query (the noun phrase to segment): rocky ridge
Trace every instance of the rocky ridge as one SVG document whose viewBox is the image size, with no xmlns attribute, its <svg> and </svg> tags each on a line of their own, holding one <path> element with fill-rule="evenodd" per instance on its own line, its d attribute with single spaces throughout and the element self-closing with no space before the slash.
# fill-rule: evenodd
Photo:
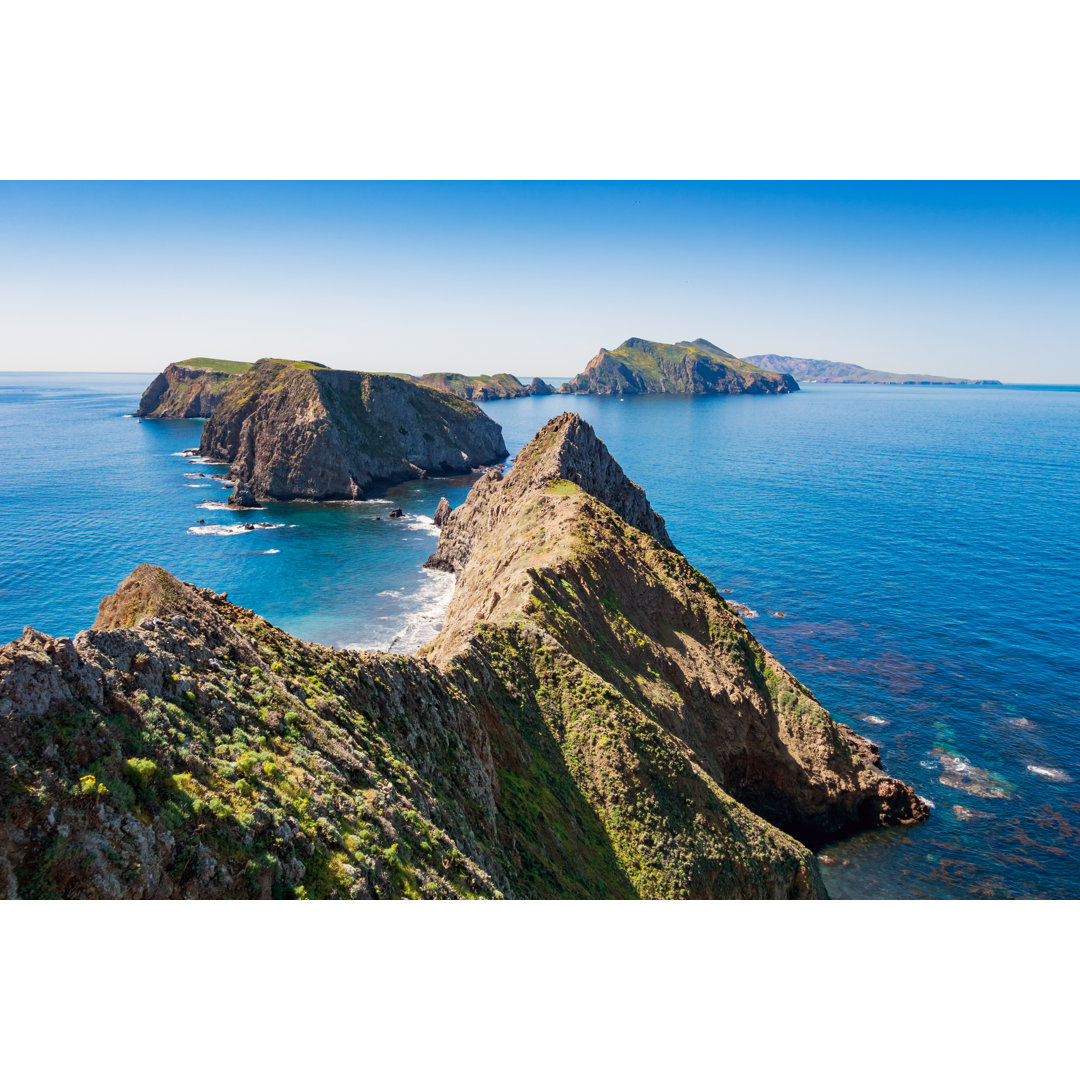
<svg viewBox="0 0 1080 1080">
<path fill-rule="evenodd" d="M 642 394 L 685 394 L 786 393 L 799 390 L 798 383 L 789 375 L 770 372 L 738 359 L 704 339 L 670 345 L 631 337 L 614 350 L 602 349 L 589 363 L 583 372 L 561 386 L 558 393 L 580 393 L 624 396 Z"/>
<path fill-rule="evenodd" d="M 230 464 L 230 478 L 249 487 L 256 498 L 289 499 L 356 499 L 375 481 L 402 481 L 430 473 L 455 474 L 503 460 L 507 454 L 500 427 L 473 404 L 458 396 L 391 376 L 332 369 L 311 365 L 264 358 L 231 384 L 202 431 L 200 454 Z"/>
<path fill-rule="evenodd" d="M 103 603 L 93 628 L 68 641 L 32 631 L 0 649 L 0 890 L 10 896 L 217 897 L 251 896 L 822 897 L 825 891 L 805 844 L 863 827 L 923 819 L 928 810 L 909 787 L 883 773 L 874 746 L 830 719 L 811 694 L 760 647 L 717 592 L 673 548 L 663 523 L 585 423 L 567 413 L 544 427 L 504 478 L 488 473 L 445 519 L 437 557 L 459 575 L 443 632 L 417 656 L 343 652 L 299 641 L 222 596 L 180 582 L 159 568 L 142 565 Z"/>
</svg>

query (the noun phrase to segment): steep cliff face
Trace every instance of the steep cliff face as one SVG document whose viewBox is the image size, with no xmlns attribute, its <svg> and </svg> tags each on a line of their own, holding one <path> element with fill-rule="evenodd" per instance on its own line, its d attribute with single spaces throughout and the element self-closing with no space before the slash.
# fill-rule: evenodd
<svg viewBox="0 0 1080 1080">
<path fill-rule="evenodd" d="M 524 384 L 515 376 L 505 373 L 490 375 L 469 376 L 453 373 L 432 373 L 413 377 L 419 383 L 440 389 L 471 401 L 484 401 L 554 394 L 555 389 L 539 378 L 532 379 L 530 383 Z"/>
<path fill-rule="evenodd" d="M 247 485 L 256 496 L 277 499 L 357 499 L 373 482 L 410 479 L 429 473 L 450 474 L 501 461 L 507 454 L 500 427 L 476 406 L 456 396 L 391 376 L 334 370 L 315 365 L 263 359 L 232 384 L 205 427 L 199 449 L 206 456 L 231 463 L 230 477 Z"/>
<path fill-rule="evenodd" d="M 765 371 L 730 355 L 704 339 L 671 345 L 631 337 L 615 350 L 603 349 L 590 361 L 585 370 L 560 388 L 559 393 L 582 393 L 625 396 L 640 394 L 683 394 L 786 393 L 798 390 L 798 385 L 790 375 Z"/>
<path fill-rule="evenodd" d="M 136 415 L 149 418 L 207 418 L 221 400 L 233 379 L 247 371 L 251 365 L 244 363 L 196 358 L 169 366 L 155 378 L 143 393 Z"/>
<path fill-rule="evenodd" d="M 662 522 L 587 425 L 568 413 L 542 429 L 503 480 L 487 475 L 444 521 L 436 562 L 455 569 L 459 578 L 443 632 L 416 657 L 344 652 L 300 642 L 223 597 L 177 581 L 160 568 L 142 566 L 102 605 L 94 628 L 68 642 L 29 631 L 0 650 L 0 893 L 23 896 L 216 896 L 821 897 L 825 894 L 812 855 L 801 843 L 863 827 L 924 819 L 928 811 L 909 787 L 883 774 L 873 747 L 839 724 L 754 639 L 712 587 L 673 549 Z"/>
</svg>

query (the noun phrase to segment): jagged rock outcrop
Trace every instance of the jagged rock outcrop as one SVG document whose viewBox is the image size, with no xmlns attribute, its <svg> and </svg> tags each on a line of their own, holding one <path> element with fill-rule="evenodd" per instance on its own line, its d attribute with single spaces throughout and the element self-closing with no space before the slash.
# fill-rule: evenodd
<svg viewBox="0 0 1080 1080">
<path fill-rule="evenodd" d="M 277 499 L 356 499 L 375 481 L 398 481 L 426 475 L 460 473 L 504 459 L 507 453 L 500 427 L 473 404 L 451 394 L 391 376 L 330 369 L 316 365 L 263 358 L 231 386 L 203 430 L 199 452 L 210 458 L 231 463 L 230 477 L 248 485 L 257 497 Z"/>
<path fill-rule="evenodd" d="M 154 379 L 143 393 L 136 415 L 149 418 L 207 418 L 220 401 L 233 380 L 251 367 L 250 364 L 202 358 L 195 358 L 170 365 Z"/>
<path fill-rule="evenodd" d="M 562 385 L 558 392 L 625 396 L 641 394 L 729 394 L 742 393 L 765 394 L 798 391 L 798 385 L 790 375 L 766 371 L 738 359 L 704 339 L 672 345 L 632 337 L 613 350 L 602 349 L 589 363 L 583 372 Z"/>
<path fill-rule="evenodd" d="M 922 819 L 928 811 L 909 787 L 883 773 L 874 747 L 831 719 L 810 693 L 760 647 L 712 586 L 673 549 L 662 522 L 587 425 L 568 413 L 546 425 L 503 479 L 482 478 L 443 526 L 439 561 L 457 569 L 457 585 L 443 632 L 417 656 L 344 652 L 302 642 L 212 592 L 181 583 L 159 568 L 142 565 L 102 604 L 94 628 L 69 641 L 28 631 L 0 651 L 0 894 L 24 896 L 224 897 L 228 896 L 819 897 L 825 893 L 813 858 L 803 843 L 869 826 Z"/>
<path fill-rule="evenodd" d="M 454 373 L 431 373 L 419 376 L 404 376 L 420 383 L 441 389 L 470 401 L 484 401 L 554 394 L 554 388 L 539 378 L 533 378 L 530 383 L 524 384 L 516 377 L 507 373 L 471 376 Z"/>
<path fill-rule="evenodd" d="M 449 518 L 451 511 L 451 507 L 446 497 L 441 497 L 433 517 L 433 521 L 436 526 L 441 528 Z"/>
<path fill-rule="evenodd" d="M 260 506 L 253 493 L 247 485 L 238 479 L 234 485 L 233 490 L 228 497 L 228 505 L 238 507 L 252 509 Z"/>
</svg>

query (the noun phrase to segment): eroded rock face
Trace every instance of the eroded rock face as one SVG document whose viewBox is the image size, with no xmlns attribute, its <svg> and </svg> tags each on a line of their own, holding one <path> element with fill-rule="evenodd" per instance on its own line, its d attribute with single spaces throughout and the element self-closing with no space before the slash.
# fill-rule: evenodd
<svg viewBox="0 0 1080 1080">
<path fill-rule="evenodd" d="M 244 508 L 259 508 L 259 504 L 249 487 L 239 480 L 234 485 L 234 487 L 227 500 L 229 505 Z"/>
<path fill-rule="evenodd" d="M 436 509 L 433 519 L 435 525 L 441 528 L 449 518 L 451 512 L 451 508 L 447 499 L 442 496 Z"/>
<path fill-rule="evenodd" d="M 504 459 L 507 454 L 500 427 L 476 406 L 453 395 L 390 376 L 333 370 L 313 365 L 263 359 L 231 386 L 204 429 L 199 451 L 207 457 L 231 463 L 230 477 L 248 484 L 256 497 L 278 499 L 356 499 L 375 481 L 399 481 L 429 474 L 455 474 Z"/>
<path fill-rule="evenodd" d="M 170 365 L 152 381 L 142 395 L 136 414 L 141 417 L 161 419 L 206 418 L 223 398 L 231 382 L 237 377 L 239 371 L 250 366 L 245 364 L 229 365 L 233 371 L 217 370 L 200 365 L 197 360 Z"/>
<path fill-rule="evenodd" d="M 225 599 L 144 564 L 102 603 L 95 626 L 69 642 L 30 631 L 0 650 L 0 892 L 10 896 L 239 897 L 243 896 L 822 897 L 825 889 L 804 843 L 861 827 L 921 819 L 928 811 L 908 786 L 882 772 L 876 748 L 833 721 L 810 694 L 758 645 L 714 589 L 673 548 L 660 519 L 581 419 L 568 413 L 545 426 L 504 477 L 486 476 L 444 521 L 438 559 L 459 575 L 444 631 L 417 656 L 346 652 L 301 642 Z"/>
</svg>

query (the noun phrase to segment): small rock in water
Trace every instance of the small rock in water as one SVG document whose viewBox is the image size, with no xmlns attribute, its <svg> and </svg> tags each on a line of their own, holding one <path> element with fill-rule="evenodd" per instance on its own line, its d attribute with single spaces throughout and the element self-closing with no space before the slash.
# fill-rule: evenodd
<svg viewBox="0 0 1080 1080">
<path fill-rule="evenodd" d="M 228 505 L 246 508 L 259 508 L 260 506 L 250 488 L 242 480 L 237 480 L 232 491 L 228 497 Z"/>
<path fill-rule="evenodd" d="M 250 523 L 245 523 L 243 528 L 248 531 L 255 531 L 255 525 Z"/>
<path fill-rule="evenodd" d="M 780 618 L 782 619 L 787 617 L 786 613 L 782 611 L 773 611 L 772 613 L 774 617 Z"/>
<path fill-rule="evenodd" d="M 380 521 L 382 520 L 381 516 L 376 515 L 374 519 L 376 521 Z"/>
<path fill-rule="evenodd" d="M 399 508 L 394 508 L 389 514 L 389 518 L 393 519 L 400 518 L 404 517 L 404 512 Z"/>
<path fill-rule="evenodd" d="M 440 500 L 434 515 L 434 524 L 438 527 L 442 527 L 448 519 L 451 513 L 451 508 L 447 499 L 443 496 Z"/>
</svg>

